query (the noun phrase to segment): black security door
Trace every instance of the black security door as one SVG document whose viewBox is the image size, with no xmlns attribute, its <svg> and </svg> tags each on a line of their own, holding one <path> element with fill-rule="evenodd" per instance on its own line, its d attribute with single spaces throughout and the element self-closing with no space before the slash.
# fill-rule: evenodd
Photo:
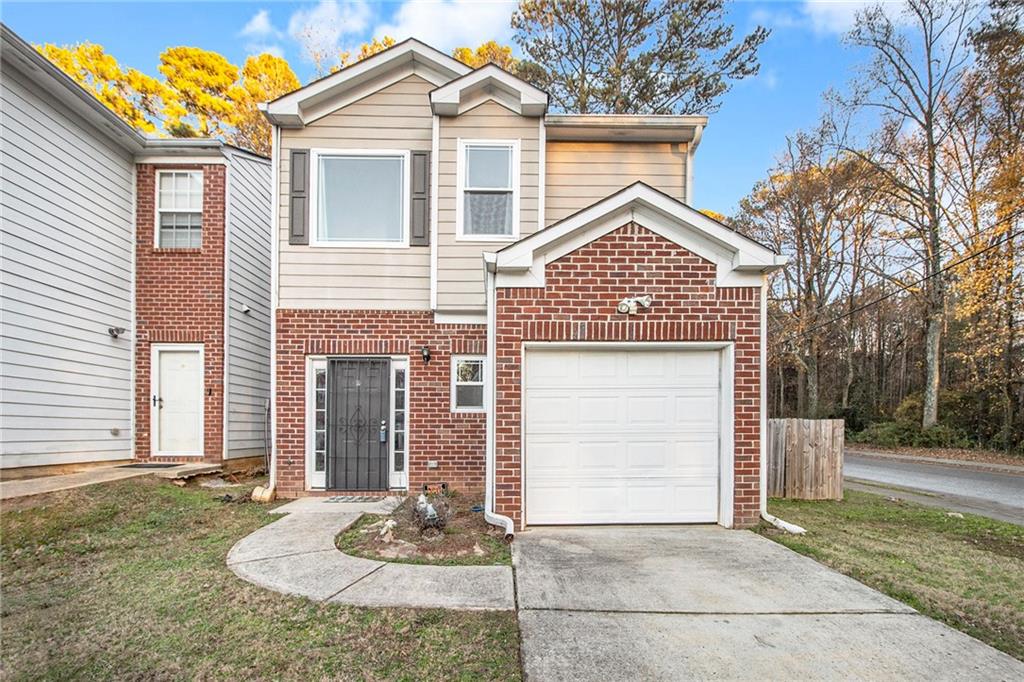
<svg viewBox="0 0 1024 682">
<path fill-rule="evenodd" d="M 386 359 L 363 359 L 330 359 L 328 365 L 328 432 L 327 487 L 336 490 L 384 490 L 388 488 L 390 467 L 389 463 L 390 361 Z"/>
</svg>

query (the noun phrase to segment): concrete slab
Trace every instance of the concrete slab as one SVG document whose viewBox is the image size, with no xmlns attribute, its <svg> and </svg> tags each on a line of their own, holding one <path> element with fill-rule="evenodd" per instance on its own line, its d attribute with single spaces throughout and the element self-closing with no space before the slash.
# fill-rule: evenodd
<svg viewBox="0 0 1024 682">
<path fill-rule="evenodd" d="M 216 474 L 222 472 L 222 466 L 219 464 L 198 463 L 187 463 L 171 468 L 160 469 L 152 470 L 151 473 L 157 477 L 172 480 L 179 480 L 191 478 L 202 475 Z"/>
<path fill-rule="evenodd" d="M 229 552 L 227 559 L 229 565 L 251 561 L 328 550 L 340 554 L 334 544 L 335 535 L 356 521 L 362 515 L 357 512 L 336 512 L 332 514 L 291 514 L 255 531 L 235 544 Z"/>
<path fill-rule="evenodd" d="M 315 497 L 307 497 L 293 500 L 270 511 L 272 514 L 292 514 L 305 513 L 332 514 L 340 512 L 350 512 L 384 514 L 389 513 L 399 506 L 404 498 L 400 497 L 387 497 L 371 502 L 330 502 L 329 498 Z"/>
<path fill-rule="evenodd" d="M 239 577 L 262 587 L 287 594 L 306 597 L 318 601 L 326 600 L 385 565 L 384 563 L 349 556 L 333 549 L 232 564 L 228 565 Z"/>
<path fill-rule="evenodd" d="M 644 614 L 544 611 L 525 611 L 518 614 L 523 640 L 523 663 L 526 680 L 593 680 L 612 681 L 706 679 L 749 680 L 917 680 L 1024 679 L 1024 664 L 961 633 L 918 614 L 721 615 Z"/>
<path fill-rule="evenodd" d="M 443 608 L 467 610 L 511 610 L 515 608 L 512 572 L 507 566 L 435 566 L 388 563 L 382 568 L 342 591 L 329 601 L 362 606 L 400 606 L 418 608 Z"/>
<path fill-rule="evenodd" d="M 674 613 L 757 613 L 914 612 L 909 607 L 754 533 L 733 531 L 716 526 L 622 526 L 617 527 L 535 528 L 517 535 L 513 547 L 519 608 Z"/>
<path fill-rule="evenodd" d="M 122 468 L 118 465 L 109 467 L 97 467 L 78 472 L 31 479 L 0 481 L 0 500 L 4 500 L 65 490 L 101 483 L 149 475 L 154 471 Z"/>
</svg>

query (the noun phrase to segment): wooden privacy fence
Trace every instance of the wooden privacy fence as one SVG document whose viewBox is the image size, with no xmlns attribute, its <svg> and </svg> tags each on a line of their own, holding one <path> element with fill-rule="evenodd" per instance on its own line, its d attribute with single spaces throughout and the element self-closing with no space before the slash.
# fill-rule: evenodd
<svg viewBox="0 0 1024 682">
<path fill-rule="evenodd" d="M 830 499 L 841 500 L 843 495 L 843 478 L 844 420 L 770 419 L 768 423 L 767 444 L 767 474 L 768 496 L 773 497 L 816 500 Z"/>
</svg>

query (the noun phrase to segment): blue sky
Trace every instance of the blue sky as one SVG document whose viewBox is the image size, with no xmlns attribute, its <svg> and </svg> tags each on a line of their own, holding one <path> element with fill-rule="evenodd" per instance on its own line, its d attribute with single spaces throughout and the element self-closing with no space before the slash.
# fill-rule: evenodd
<svg viewBox="0 0 1024 682">
<path fill-rule="evenodd" d="M 13 2 L 5 1 L 0 12 L 3 21 L 30 42 L 72 43 L 86 41 L 100 43 L 122 63 L 155 75 L 159 52 L 171 45 L 192 45 L 220 52 L 239 65 L 249 53 L 271 50 L 286 57 L 304 83 L 315 75 L 313 67 L 304 57 L 298 35 L 304 26 L 315 26 L 319 43 L 344 49 L 355 47 L 373 35 L 414 36 L 446 51 L 458 45 L 475 45 L 492 38 L 511 45 L 509 19 L 515 3 L 477 0 L 407 0 L 403 2 L 373 2 L 366 0 L 313 0 L 309 2 L 201 2 L 67 3 Z M 760 53 L 761 72 L 756 78 L 737 83 L 709 122 L 695 164 L 695 205 L 729 214 L 757 180 L 762 177 L 783 145 L 786 135 L 815 124 L 821 110 L 821 93 L 831 87 L 843 87 L 865 56 L 843 46 L 841 38 L 863 0 L 735 1 L 728 10 L 738 32 L 748 31 L 759 22 L 773 31 Z M 338 26 L 338 30 L 323 32 L 322 26 Z"/>
</svg>

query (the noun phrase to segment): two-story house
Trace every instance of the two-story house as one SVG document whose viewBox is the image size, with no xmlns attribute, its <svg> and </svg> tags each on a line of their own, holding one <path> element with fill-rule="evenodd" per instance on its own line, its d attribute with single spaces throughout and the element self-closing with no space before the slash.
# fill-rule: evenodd
<svg viewBox="0 0 1024 682">
<path fill-rule="evenodd" d="M 673 522 L 717 522 L 729 527 L 754 524 L 761 508 L 765 276 L 785 263 L 779 255 L 691 208 L 693 158 L 707 119 L 699 116 L 581 116 L 548 114 L 548 94 L 492 65 L 474 70 L 417 40 L 409 40 L 265 105 L 264 112 L 274 127 L 274 203 L 277 213 L 273 271 L 275 432 L 272 483 L 281 496 L 419 490 L 424 484 L 485 493 L 486 518 L 510 532 L 530 524 Z"/>
<path fill-rule="evenodd" d="M 233 467 L 261 465 L 267 449 L 270 387 L 271 161 L 211 139 L 153 139 L 133 129 L 7 27 L 0 24 L 0 88 L 3 100 L 0 218 L 0 469 L 4 478 L 33 476 L 127 462 L 203 462 Z"/>
</svg>

